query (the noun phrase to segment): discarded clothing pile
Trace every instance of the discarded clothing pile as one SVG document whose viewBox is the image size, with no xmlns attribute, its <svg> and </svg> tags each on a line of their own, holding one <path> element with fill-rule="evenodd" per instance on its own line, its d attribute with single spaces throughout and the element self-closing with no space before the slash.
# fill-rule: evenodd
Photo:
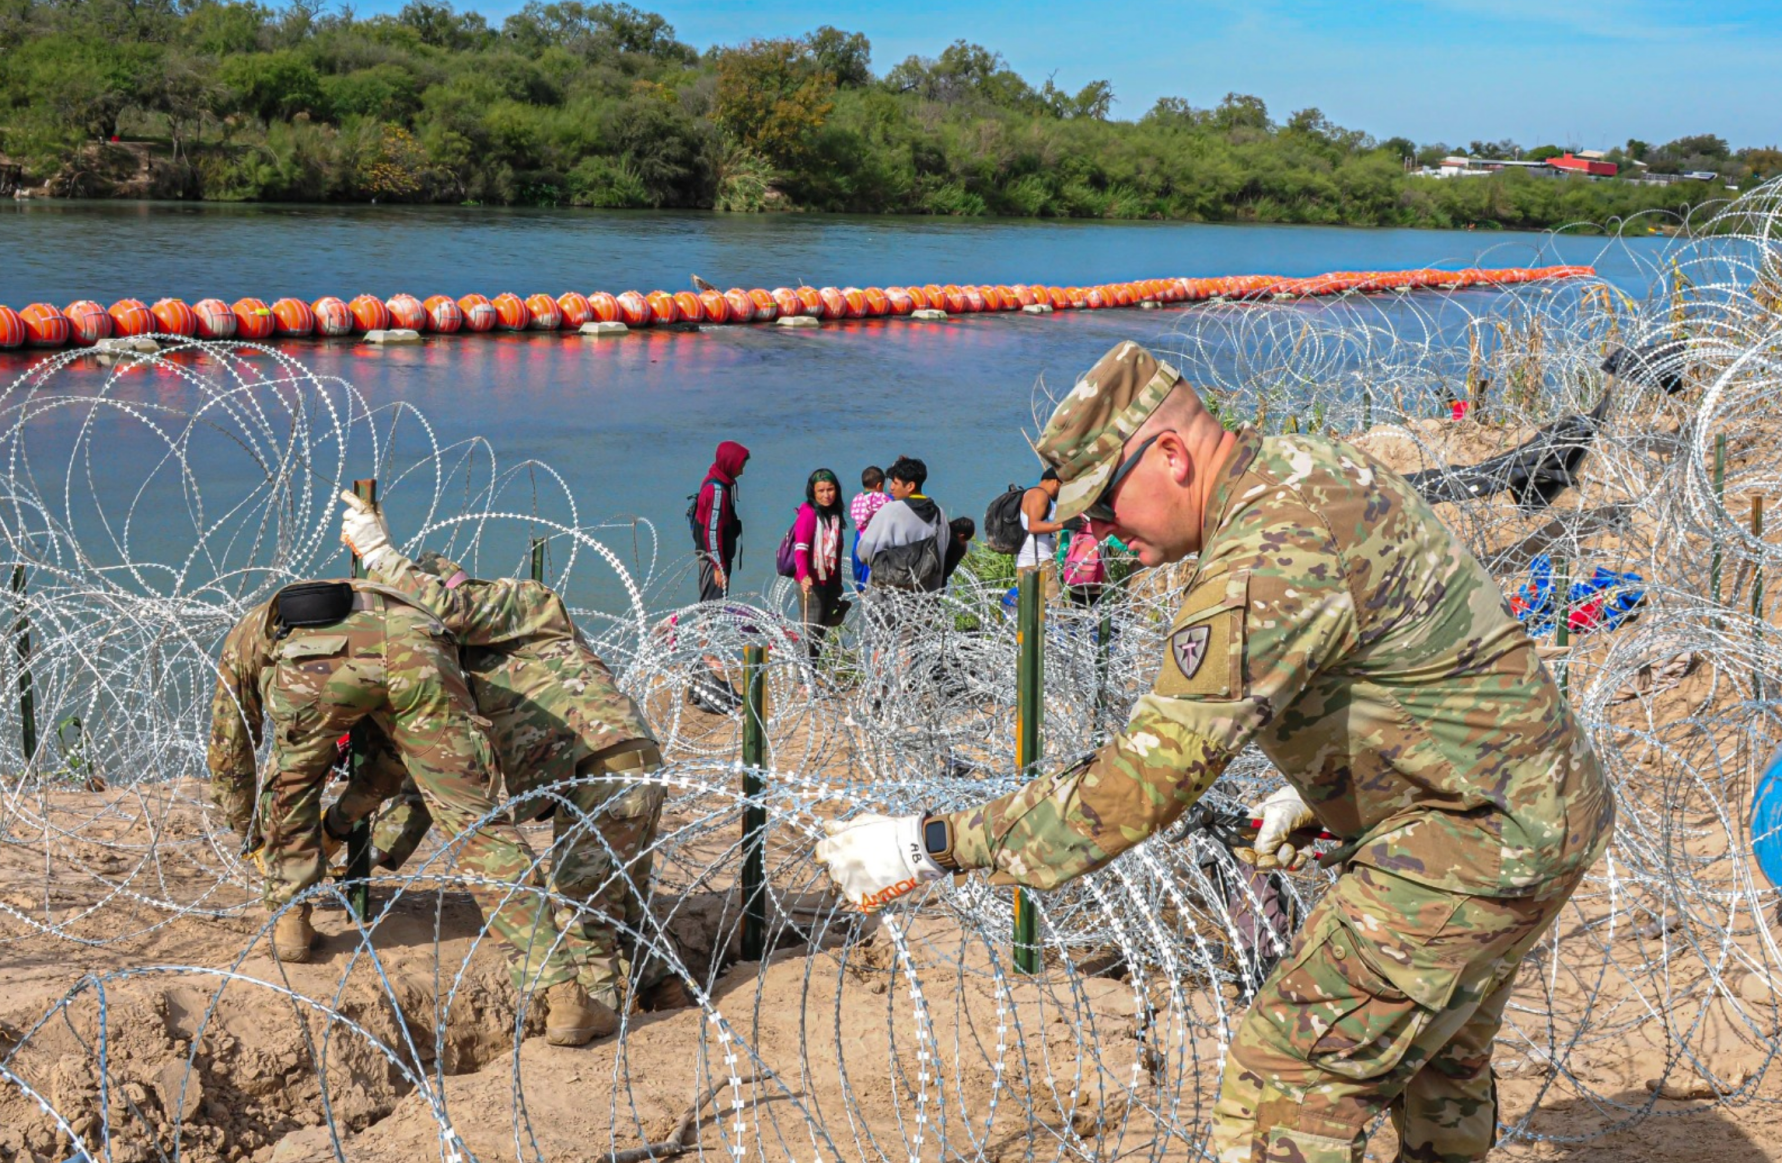
<svg viewBox="0 0 1782 1163">
<path fill-rule="evenodd" d="M 1645 601 L 1643 579 L 1639 574 L 1612 570 L 1598 566 L 1588 579 L 1571 581 L 1568 588 L 1568 630 L 1575 635 L 1600 630 L 1612 630 L 1628 620 Z M 1554 633 L 1554 616 L 1552 606 L 1552 564 L 1549 554 L 1540 554 L 1530 562 L 1530 579 L 1518 587 L 1510 596 L 1511 611 L 1526 625 L 1531 636 L 1542 637 Z"/>
<path fill-rule="evenodd" d="M 1509 490 L 1523 510 L 1545 509 L 1564 490 L 1576 484 L 1586 452 L 1597 433 L 1611 398 L 1607 393 L 1588 415 L 1568 415 L 1539 429 L 1534 436 L 1516 448 L 1477 465 L 1432 469 L 1406 474 L 1406 480 L 1431 504 L 1482 498 Z"/>
</svg>

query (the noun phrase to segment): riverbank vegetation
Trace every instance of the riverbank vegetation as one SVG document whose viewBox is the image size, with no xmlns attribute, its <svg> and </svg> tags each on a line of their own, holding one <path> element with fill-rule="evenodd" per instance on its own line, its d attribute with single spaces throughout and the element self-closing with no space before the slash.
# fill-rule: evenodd
<svg viewBox="0 0 1782 1163">
<path fill-rule="evenodd" d="M 1314 108 L 1277 118 L 1259 98 L 1234 93 L 1204 109 L 1171 97 L 1134 119 L 1114 119 L 1115 85 L 1099 80 L 1073 93 L 1017 76 L 993 50 L 963 42 L 876 71 L 866 37 L 824 26 L 804 37 L 695 50 L 662 17 L 618 3 L 533 2 L 497 26 L 444 0 L 413 0 L 396 15 L 360 19 L 301 0 L 281 9 L 212 0 L 0 0 L 0 148 L 43 193 L 296 201 L 379 201 L 1173 219 L 1418 226 L 1540 227 L 1678 208 L 1725 196 L 1724 184 L 1782 171 L 1776 150 L 1733 152 L 1709 134 L 1643 151 L 1717 169 L 1720 180 L 1661 186 L 1508 173 L 1446 181 L 1413 175 L 1414 159 L 1450 152 L 1447 145 L 1373 136 L 1334 125 Z M 1501 142 L 1471 144 L 1480 156 L 1516 148 Z"/>
</svg>

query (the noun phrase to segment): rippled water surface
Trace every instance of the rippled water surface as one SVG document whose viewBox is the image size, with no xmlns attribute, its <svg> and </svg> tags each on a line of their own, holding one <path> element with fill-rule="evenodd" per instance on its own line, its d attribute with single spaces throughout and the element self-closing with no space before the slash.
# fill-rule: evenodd
<svg viewBox="0 0 1782 1163">
<path fill-rule="evenodd" d="M 692 272 L 723 286 L 1043 281 L 1064 284 L 1243 273 L 1303 275 L 1338 269 L 1588 262 L 1636 294 L 1660 242 L 1519 234 L 1143 223 L 1095 223 L 374 207 L 254 207 L 89 203 L 0 204 L 0 302 L 222 297 L 434 293 L 684 289 Z M 685 496 L 698 485 L 717 440 L 738 439 L 755 453 L 742 483 L 747 531 L 743 582 L 752 588 L 769 580 L 772 554 L 814 466 L 833 467 L 851 495 L 861 468 L 909 453 L 929 462 L 930 492 L 951 513 L 981 517 L 985 503 L 1007 483 L 1032 477 L 1035 463 L 1019 430 L 1031 426 L 1035 381 L 1064 386 L 1119 338 L 1169 344 L 1168 334 L 1193 324 L 1193 306 L 1156 312 L 1131 310 L 967 317 L 940 325 L 868 320 L 801 332 L 752 326 L 635 334 L 616 341 L 557 334 L 434 337 L 418 348 L 377 349 L 338 339 L 286 345 L 316 371 L 349 379 L 375 404 L 412 401 L 446 445 L 481 435 L 504 465 L 536 457 L 556 468 L 580 503 L 583 521 L 642 515 L 662 530 L 665 551 L 683 552 Z M 153 469 L 161 447 L 141 432 L 120 431 L 78 487 L 127 493 Z M 132 533 L 131 556 L 173 560 L 181 550 L 145 522 Z M 38 356 L 0 352 L 0 383 L 14 379 Z M 235 470 L 224 465 L 204 486 L 221 493 Z M 85 360 L 73 378 L 104 374 Z M 46 435 L 44 465 L 58 466 Z M 1483 306 L 1493 292 L 1467 292 Z M 606 604 L 612 593 L 579 595 Z M 392 516 L 404 520 L 399 490 Z"/>
</svg>

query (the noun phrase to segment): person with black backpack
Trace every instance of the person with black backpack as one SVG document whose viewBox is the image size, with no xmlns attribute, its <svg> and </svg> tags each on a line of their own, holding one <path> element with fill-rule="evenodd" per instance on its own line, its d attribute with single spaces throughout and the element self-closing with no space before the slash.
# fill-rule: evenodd
<svg viewBox="0 0 1782 1163">
<path fill-rule="evenodd" d="M 690 497 L 686 513 L 697 560 L 699 596 L 701 603 L 721 601 L 727 596 L 742 529 L 738 499 L 737 482 L 750 456 L 749 449 L 737 442 L 726 440 L 717 445 L 715 456 L 697 493 Z M 729 714 L 743 702 L 726 676 L 722 662 L 709 652 L 709 645 L 702 657 L 710 673 L 693 675 L 687 690 L 688 701 L 714 714 Z"/>
<path fill-rule="evenodd" d="M 870 570 L 870 584 L 898 589 L 931 592 L 941 588 L 948 546 L 952 538 L 948 520 L 940 506 L 922 492 L 928 474 L 923 460 L 900 456 L 887 471 L 893 500 L 880 509 L 859 539 L 858 553 Z"/>
<path fill-rule="evenodd" d="M 737 482 L 750 456 L 749 450 L 738 442 L 726 440 L 717 446 L 713 463 L 688 508 L 688 518 L 698 564 L 699 597 L 702 602 L 722 600 L 728 593 L 731 571 L 742 527 L 738 513 Z"/>
</svg>

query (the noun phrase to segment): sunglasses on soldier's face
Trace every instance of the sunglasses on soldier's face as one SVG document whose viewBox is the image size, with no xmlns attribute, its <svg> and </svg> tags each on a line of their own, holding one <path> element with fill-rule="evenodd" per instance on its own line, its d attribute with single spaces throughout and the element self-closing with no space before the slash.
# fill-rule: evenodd
<svg viewBox="0 0 1782 1163">
<path fill-rule="evenodd" d="M 1148 449 L 1164 433 L 1160 432 L 1147 439 L 1125 457 L 1095 501 L 1083 511 L 1083 515 L 1090 520 L 1106 524 L 1115 522 L 1114 495 L 1123 480 L 1139 463 Z"/>
</svg>

